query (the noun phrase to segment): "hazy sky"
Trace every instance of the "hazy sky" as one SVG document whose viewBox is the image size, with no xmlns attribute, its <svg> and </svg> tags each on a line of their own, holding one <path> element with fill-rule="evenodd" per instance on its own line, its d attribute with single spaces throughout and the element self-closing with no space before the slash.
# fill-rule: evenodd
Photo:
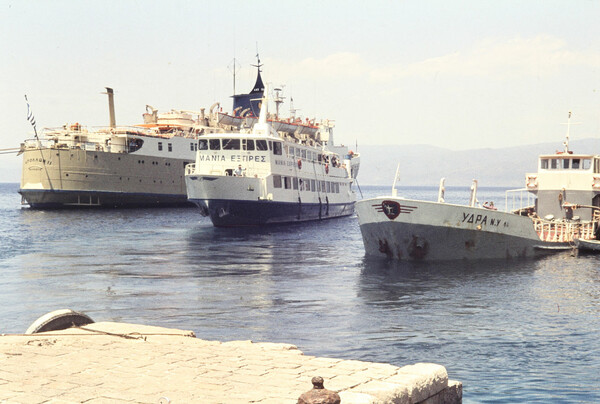
<svg viewBox="0 0 600 404">
<path fill-rule="evenodd" d="M 1 74 L 0 105 L 3 129 L 0 133 L 0 148 L 16 147 L 33 133 L 26 119 L 25 93 L 30 101 L 40 129 L 76 121 L 87 126 L 108 124 L 107 97 L 101 93 L 106 85 L 115 89 L 117 124 L 140 124 L 146 103 L 164 111 L 174 108 L 196 110 L 221 100 L 225 110 L 231 110 L 232 74 L 230 67 L 235 56 L 241 67 L 237 77 L 237 92 L 248 92 L 254 83 L 256 45 L 263 64 L 263 81 L 285 86 L 285 96 L 294 98 L 294 106 L 305 116 L 336 120 L 336 140 L 348 144 L 427 144 L 456 149 L 510 146 L 550 141 L 562 142 L 568 110 L 579 123 L 572 131 L 572 138 L 598 137 L 600 129 L 600 1 L 446 1 L 260 1 L 0 1 Z M 0 168 L 9 157 L 0 155 Z"/>
</svg>

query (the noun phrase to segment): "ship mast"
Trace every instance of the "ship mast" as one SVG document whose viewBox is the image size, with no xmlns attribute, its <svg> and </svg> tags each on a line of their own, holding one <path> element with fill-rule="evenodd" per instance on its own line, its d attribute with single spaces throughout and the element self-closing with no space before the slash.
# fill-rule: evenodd
<svg viewBox="0 0 600 404">
<path fill-rule="evenodd" d="M 275 88 L 274 91 L 275 92 L 274 101 L 276 105 L 276 119 L 279 119 L 279 113 L 280 103 L 281 105 L 284 101 L 285 97 L 281 97 L 280 94 L 281 93 L 284 86 L 283 84 L 281 87 L 282 88 Z"/>
<path fill-rule="evenodd" d="M 236 57 L 235 59 L 235 55 L 232 61 L 228 66 L 228 68 L 232 71 L 233 75 L 233 93 L 235 96 L 236 92 L 236 74 L 238 70 L 242 67 L 237 63 Z"/>
<path fill-rule="evenodd" d="M 579 124 L 579 122 L 575 123 L 571 123 L 571 119 L 572 113 L 573 112 L 569 111 L 568 116 L 568 120 L 566 124 L 567 126 L 566 140 L 563 142 L 564 148 L 565 146 L 564 152 L 566 153 L 570 153 L 569 147 L 570 131 L 570 126 Z"/>
<path fill-rule="evenodd" d="M 565 143 L 564 141 L 563 144 L 565 147 L 565 153 L 568 153 L 569 151 L 569 146 L 570 128 L 570 122 L 572 114 L 570 110 L 568 114 L 567 131 Z"/>
</svg>

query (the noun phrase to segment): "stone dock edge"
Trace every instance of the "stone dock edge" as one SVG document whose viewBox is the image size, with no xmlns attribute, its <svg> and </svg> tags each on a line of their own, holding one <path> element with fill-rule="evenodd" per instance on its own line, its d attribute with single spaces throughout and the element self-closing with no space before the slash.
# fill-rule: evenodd
<svg viewBox="0 0 600 404">
<path fill-rule="evenodd" d="M 0 403 L 170 403 L 235 404 L 239 403 L 296 404 L 300 395 L 312 388 L 311 379 L 319 375 L 325 380 L 324 387 L 338 393 L 343 404 L 381 404 L 394 403 L 453 404 L 462 402 L 462 382 L 449 380 L 444 366 L 430 363 L 420 363 L 399 367 L 390 364 L 328 358 L 305 355 L 294 345 L 282 343 L 254 343 L 250 341 L 219 342 L 199 339 L 191 331 L 125 323 L 99 322 L 79 327 L 30 335 L 26 334 L 0 336 Z"/>
</svg>

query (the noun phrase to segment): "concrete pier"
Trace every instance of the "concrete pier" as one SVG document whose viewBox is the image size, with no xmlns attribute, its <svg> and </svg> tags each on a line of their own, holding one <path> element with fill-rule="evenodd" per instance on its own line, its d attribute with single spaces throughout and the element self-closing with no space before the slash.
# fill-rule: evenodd
<svg viewBox="0 0 600 404">
<path fill-rule="evenodd" d="M 0 335 L 0 403 L 152 403 L 203 403 L 227 403 L 295 404 L 301 394 L 312 388 L 311 377 L 320 375 L 325 381 L 325 388 L 338 392 L 343 404 L 406 403 L 438 404 L 443 403 L 460 403 L 462 399 L 462 383 L 448 380 L 446 369 L 441 365 L 421 363 L 400 367 L 387 364 L 306 356 L 293 345 L 277 343 L 255 343 L 248 341 L 219 342 L 197 339 L 191 331 L 122 323 L 98 322 L 83 327 L 30 335 Z"/>
</svg>

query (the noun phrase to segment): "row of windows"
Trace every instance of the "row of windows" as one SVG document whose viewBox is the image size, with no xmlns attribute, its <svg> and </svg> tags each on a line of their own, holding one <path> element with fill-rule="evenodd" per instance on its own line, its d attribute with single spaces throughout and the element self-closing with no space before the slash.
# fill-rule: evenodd
<svg viewBox="0 0 600 404">
<path fill-rule="evenodd" d="M 200 150 L 232 150 L 255 151 L 253 150 L 263 151 L 272 150 L 274 155 L 283 155 L 282 143 L 258 139 L 238 139 L 224 138 L 222 139 L 199 139 L 197 149 Z M 288 157 L 305 159 L 309 161 L 323 161 L 329 164 L 328 157 L 312 151 L 297 147 L 289 146 L 285 146 L 285 151 Z"/>
<path fill-rule="evenodd" d="M 591 159 L 569 158 L 554 158 L 550 159 L 541 159 L 541 169 L 573 169 L 575 170 L 580 169 L 587 170 L 591 168 Z"/>
<path fill-rule="evenodd" d="M 199 139 L 198 144 L 198 150 L 237 150 L 252 151 L 256 150 L 261 151 L 273 150 L 274 154 L 281 154 L 281 143 L 258 139 L 257 140 L 251 139 L 241 139 L 237 138 L 233 139 L 229 138 L 224 138 L 222 139 Z"/>
<path fill-rule="evenodd" d="M 273 184 L 274 188 L 294 189 L 295 190 L 316 192 L 331 193 L 340 193 L 340 184 L 335 182 L 314 180 L 315 179 L 307 179 L 277 175 L 273 175 Z"/>
<path fill-rule="evenodd" d="M 198 150 L 198 144 L 194 142 L 191 142 L 190 145 L 190 151 L 194 151 Z M 173 148 L 172 143 L 167 143 L 167 146 L 168 152 L 172 152 L 173 150 Z M 163 142 L 158 142 L 158 151 L 162 151 L 163 149 Z"/>
<path fill-rule="evenodd" d="M 162 142 L 158 142 L 158 151 L 162 151 L 163 149 L 163 144 Z M 171 152 L 172 152 L 172 143 L 167 143 L 168 151 Z M 191 143 L 191 147 L 193 147 L 193 143 Z"/>
</svg>

